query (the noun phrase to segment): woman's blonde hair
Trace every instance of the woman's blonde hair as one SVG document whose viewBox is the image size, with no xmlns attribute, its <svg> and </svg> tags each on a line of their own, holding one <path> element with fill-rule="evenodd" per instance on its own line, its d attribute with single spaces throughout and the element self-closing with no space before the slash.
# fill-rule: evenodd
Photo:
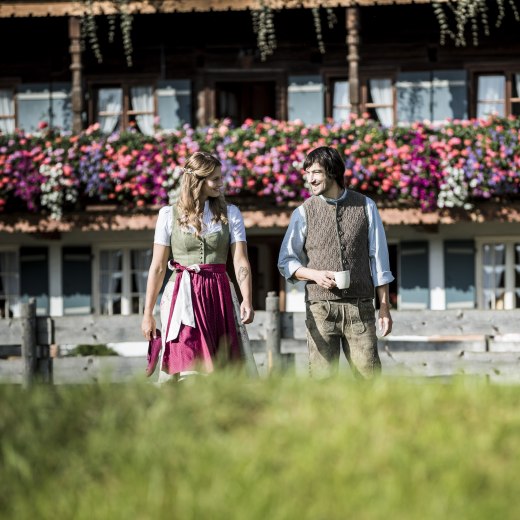
<svg viewBox="0 0 520 520">
<path fill-rule="evenodd" d="M 202 223 L 203 207 L 200 201 L 200 194 L 205 180 L 214 172 L 217 167 L 221 167 L 221 162 L 216 158 L 210 154 L 205 152 L 196 152 L 189 157 L 184 166 L 184 172 L 182 177 L 180 197 L 177 203 L 178 223 L 183 227 L 194 226 L 197 236 L 200 236 L 202 229 Z M 219 197 L 211 198 L 209 200 L 210 209 L 214 216 L 212 220 L 224 224 L 228 224 L 227 213 L 227 205 L 223 194 L 221 193 Z"/>
</svg>

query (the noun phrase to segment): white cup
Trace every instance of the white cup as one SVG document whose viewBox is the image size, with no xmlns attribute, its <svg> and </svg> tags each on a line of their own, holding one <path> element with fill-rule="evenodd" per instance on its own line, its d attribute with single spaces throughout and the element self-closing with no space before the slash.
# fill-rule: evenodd
<svg viewBox="0 0 520 520">
<path fill-rule="evenodd" d="M 335 272 L 334 275 L 335 281 L 338 289 L 347 289 L 350 285 L 350 272 L 351 271 L 347 270 L 345 271 Z"/>
</svg>

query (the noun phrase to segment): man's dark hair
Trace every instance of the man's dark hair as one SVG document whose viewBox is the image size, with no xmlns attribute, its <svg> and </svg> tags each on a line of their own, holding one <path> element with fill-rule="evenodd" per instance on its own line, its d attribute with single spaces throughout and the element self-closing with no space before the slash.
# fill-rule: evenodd
<svg viewBox="0 0 520 520">
<path fill-rule="evenodd" d="M 303 169 L 306 170 L 314 164 L 316 163 L 323 167 L 328 177 L 334 179 L 338 185 L 342 188 L 344 187 L 345 164 L 341 156 L 337 150 L 331 147 L 320 147 L 311 151 L 306 157 L 303 165 Z"/>
</svg>

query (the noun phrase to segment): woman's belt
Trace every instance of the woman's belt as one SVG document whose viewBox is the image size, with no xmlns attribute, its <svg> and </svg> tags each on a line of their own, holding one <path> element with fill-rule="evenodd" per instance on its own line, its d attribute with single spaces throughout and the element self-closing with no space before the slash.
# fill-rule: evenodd
<svg viewBox="0 0 520 520">
<path fill-rule="evenodd" d="M 168 264 L 169 269 L 182 273 L 176 298 L 170 309 L 165 342 L 172 341 L 177 339 L 180 331 L 181 325 L 184 324 L 194 328 L 196 327 L 195 318 L 193 309 L 191 285 L 191 274 L 195 275 L 202 272 L 215 273 L 226 273 L 226 264 L 195 264 L 188 266 L 184 266 L 172 260 Z"/>
</svg>

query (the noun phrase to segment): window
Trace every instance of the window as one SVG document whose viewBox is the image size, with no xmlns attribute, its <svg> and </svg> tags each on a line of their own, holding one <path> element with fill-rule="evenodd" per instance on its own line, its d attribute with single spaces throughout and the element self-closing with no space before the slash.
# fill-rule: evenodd
<svg viewBox="0 0 520 520">
<path fill-rule="evenodd" d="M 123 251 L 119 250 L 105 250 L 100 252 L 100 313 L 106 315 L 122 314 L 122 310 L 121 303 L 122 303 L 123 277 Z"/>
<path fill-rule="evenodd" d="M 484 309 L 511 309 L 520 308 L 520 242 L 516 240 L 502 240 L 498 241 L 486 240 L 480 244 L 480 306 Z"/>
<path fill-rule="evenodd" d="M 490 114 L 496 113 L 501 116 L 514 115 L 520 115 L 520 71 L 509 70 L 491 73 L 477 73 L 475 76 L 476 80 L 476 113 L 477 117 L 486 117 Z"/>
<path fill-rule="evenodd" d="M 349 82 L 344 80 L 337 80 L 332 82 L 333 95 L 332 100 L 332 117 L 335 122 L 340 123 L 344 121 L 348 121 L 349 119 L 351 109 L 350 100 L 350 95 Z"/>
<path fill-rule="evenodd" d="M 63 311 L 64 315 L 73 315 L 88 314 L 92 312 L 92 260 L 91 249 L 88 247 L 64 247 L 62 251 L 62 272 L 63 294 Z"/>
<path fill-rule="evenodd" d="M 133 125 L 144 135 L 150 135 L 154 133 L 157 115 L 160 127 L 165 130 L 173 130 L 187 123 L 191 123 L 191 94 L 190 83 L 187 79 L 178 81 L 161 81 L 157 85 L 149 83 L 125 83 L 99 85 L 94 88 L 95 118 L 99 123 L 101 131 L 106 134 L 118 131 L 124 131 Z"/>
<path fill-rule="evenodd" d="M 18 256 L 17 252 L 13 251 L 0 251 L 0 318 L 15 317 L 19 316 L 19 279 Z"/>
<path fill-rule="evenodd" d="M 511 106 L 510 113 L 516 116 L 520 116 L 520 73 L 513 73 L 512 76 L 512 87 L 511 92 L 512 92 L 510 100 Z"/>
<path fill-rule="evenodd" d="M 22 84 L 17 87 L 16 100 L 16 112 L 17 126 L 27 132 L 34 133 L 39 131 L 39 122 L 46 122 L 50 127 L 57 128 L 63 131 L 70 131 L 72 126 L 71 84 L 63 83 L 48 84 L 40 83 L 35 84 Z"/>
<path fill-rule="evenodd" d="M 187 123 L 191 125 L 191 92 L 189 80 L 179 80 L 175 81 L 160 81 L 156 90 L 157 98 L 157 109 L 159 120 L 159 124 L 162 129 L 167 131 L 174 130 Z"/>
<path fill-rule="evenodd" d="M 133 314 L 142 314 L 144 310 L 146 287 L 148 272 L 151 263 L 152 251 L 149 247 L 146 249 L 134 249 L 130 251 L 131 255 L 131 282 L 132 286 L 131 301 L 131 309 Z"/>
<path fill-rule="evenodd" d="M 394 124 L 394 90 L 391 78 L 382 78 L 378 79 L 374 78 L 367 80 L 364 86 L 365 110 L 370 114 L 371 118 L 379 122 L 385 126 L 390 126 Z"/>
<path fill-rule="evenodd" d="M 49 274 L 48 251 L 48 247 L 22 247 L 20 250 L 20 285 L 21 301 L 27 302 L 31 298 L 36 298 L 36 314 L 45 316 L 49 314 Z"/>
<path fill-rule="evenodd" d="M 399 74 L 396 82 L 397 98 L 397 118 L 399 123 L 410 123 L 416 121 L 428 120 L 434 123 L 441 123 L 447 119 L 467 119 L 467 87 L 466 70 L 452 70 L 450 71 L 438 71 L 404 72 Z"/>
<path fill-rule="evenodd" d="M 399 309 L 404 310 L 412 309 L 413 310 L 429 308 L 430 304 L 429 283 L 429 253 L 428 242 L 402 242 L 400 246 L 399 273 L 398 304 Z"/>
<path fill-rule="evenodd" d="M 318 75 L 314 76 L 289 76 L 288 99 L 288 115 L 290 122 L 299 119 L 308 125 L 315 124 L 322 124 L 324 117 L 324 88 L 321 76 Z"/>
<path fill-rule="evenodd" d="M 501 116 L 505 116 L 505 92 L 506 78 L 502 75 L 482 75 L 478 77 L 477 90 L 477 117 L 480 118 L 486 117 L 490 114 L 497 114 Z"/>
<path fill-rule="evenodd" d="M 447 309 L 471 309 L 475 308 L 475 246 L 473 241 L 444 241 L 444 281 Z"/>
<path fill-rule="evenodd" d="M 0 88 L 0 132 L 6 134 L 14 133 L 16 125 L 14 96 L 15 94 L 14 89 L 6 88 Z"/>
<path fill-rule="evenodd" d="M 151 261 L 152 251 L 150 247 L 135 248 L 131 246 L 111 249 L 100 249 L 97 254 L 98 259 L 96 275 L 96 290 L 98 295 L 96 299 L 96 311 L 104 315 L 118 315 L 141 314 L 144 310 L 147 277 Z"/>
<path fill-rule="evenodd" d="M 126 130 L 131 124 L 135 124 L 142 134 L 148 135 L 152 135 L 154 131 L 154 118 L 155 114 L 154 99 L 154 90 L 152 86 L 132 86 L 128 87 L 100 87 L 97 93 L 97 115 L 100 126 L 102 132 L 108 134 L 118 130 Z"/>
<path fill-rule="evenodd" d="M 374 76 L 369 78 L 361 76 L 361 87 L 360 91 L 361 111 L 369 113 L 371 118 L 386 126 L 391 126 L 394 122 L 395 95 L 394 80 L 385 73 L 379 77 Z M 327 99 L 327 113 L 335 122 L 339 123 L 349 120 L 351 111 L 350 94 L 350 85 L 347 79 L 337 75 L 336 71 L 327 75 L 328 92 Z"/>
</svg>

